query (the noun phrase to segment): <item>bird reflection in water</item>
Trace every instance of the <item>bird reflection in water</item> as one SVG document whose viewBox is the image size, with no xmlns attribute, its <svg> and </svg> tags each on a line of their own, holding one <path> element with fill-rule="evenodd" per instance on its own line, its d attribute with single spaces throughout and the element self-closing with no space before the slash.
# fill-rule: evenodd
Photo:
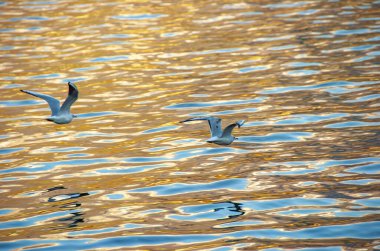
<svg viewBox="0 0 380 251">
<path fill-rule="evenodd" d="M 242 207 L 242 204 L 240 203 L 229 201 L 224 202 L 229 205 L 228 206 L 216 208 L 213 210 L 216 212 L 222 210 L 226 210 L 232 212 L 234 213 L 227 216 L 230 219 L 235 218 L 241 216 L 245 214 L 245 212 Z M 224 203 L 220 204 L 223 205 L 224 205 Z"/>
<path fill-rule="evenodd" d="M 79 223 L 83 223 L 84 221 L 84 213 L 80 211 L 80 208 L 82 204 L 78 201 L 70 201 L 67 203 L 59 205 L 59 208 L 66 209 L 68 209 L 69 216 L 66 216 L 58 219 L 55 221 L 61 224 L 57 227 L 54 229 L 66 228 L 70 228 L 78 226 Z M 84 193 L 71 193 L 56 195 L 48 198 L 48 202 L 56 202 L 69 200 L 73 199 L 77 199 L 84 196 L 88 196 L 90 194 L 86 192 Z M 63 186 L 58 186 L 51 188 L 47 189 L 48 192 L 64 189 L 67 189 Z M 63 225 L 62 227 L 61 223 L 65 223 L 64 227 Z"/>
<path fill-rule="evenodd" d="M 64 227 L 63 226 L 59 228 L 66 228 L 66 227 L 70 228 L 78 226 L 79 223 L 83 223 L 84 221 L 84 215 L 82 212 L 78 211 L 76 212 L 70 213 L 70 216 L 57 219 L 57 222 L 61 223 L 65 223 L 68 225 Z M 79 206 L 81 205 L 79 202 Z"/>
</svg>

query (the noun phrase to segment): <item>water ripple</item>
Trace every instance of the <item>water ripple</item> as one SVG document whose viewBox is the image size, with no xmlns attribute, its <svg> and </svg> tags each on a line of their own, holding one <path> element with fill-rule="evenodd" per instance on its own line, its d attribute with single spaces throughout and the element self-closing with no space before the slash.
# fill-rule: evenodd
<svg viewBox="0 0 380 251">
<path fill-rule="evenodd" d="M 341 81 L 334 81 L 330 82 L 326 82 L 321 84 L 313 85 L 302 86 L 298 86 L 280 87 L 263 90 L 258 93 L 263 94 L 277 94 L 291 92 L 296 91 L 315 90 L 320 89 L 329 92 L 335 88 L 339 87 L 344 89 L 368 85 L 374 85 L 380 83 L 379 81 L 365 81 L 361 82 Z"/>
<path fill-rule="evenodd" d="M 259 97 L 257 98 L 246 100 L 223 100 L 219 101 L 201 102 L 192 102 L 176 104 L 164 107 L 164 109 L 191 109 L 207 107 L 224 106 L 238 105 L 256 103 L 260 103 L 264 101 L 266 99 L 263 97 Z"/>
<path fill-rule="evenodd" d="M 233 232 L 221 234 L 196 234 L 162 235 L 127 236 L 115 237 L 111 237 L 103 239 L 94 239 L 50 240 L 31 240 L 26 239 L 15 242 L 0 242 L 4 248 L 13 249 L 19 249 L 29 247 L 38 244 L 54 244 L 54 247 L 46 247 L 45 250 L 58 250 L 77 249 L 86 245 L 86 249 L 101 248 L 111 248 L 136 247 L 148 245 L 182 244 L 209 242 L 219 240 L 235 238 L 242 239 L 248 238 L 269 239 L 289 238 L 326 240 L 335 238 L 348 238 L 375 239 L 380 237 L 377 229 L 380 224 L 376 221 L 370 221 L 361 223 L 324 226 L 313 227 L 299 230 L 269 229 L 247 230 Z"/>
<path fill-rule="evenodd" d="M 173 183 L 168 185 L 164 185 L 149 187 L 139 188 L 128 191 L 134 193 L 151 193 L 154 195 L 158 195 L 165 196 L 197 192 L 204 191 L 220 190 L 224 189 L 231 190 L 245 190 L 249 182 L 245 179 L 229 179 L 209 183 L 201 184 L 203 183 L 193 184 Z"/>
<path fill-rule="evenodd" d="M 190 1 L 171 4 L 167 1 L 104 1 L 28 0 L 24 1 L 1 1 L 0 87 L 3 97 L 0 101 L 0 191 L 3 207 L 0 211 L 0 250 L 107 250 L 111 249 L 210 250 L 324 250 L 379 250 L 378 191 L 379 179 L 378 134 L 379 121 L 378 66 L 380 31 L 378 12 L 379 0 L 370 1 L 272 1 L 261 4 L 251 1 Z M 65 81 L 80 81 L 80 96 L 72 110 L 79 116 L 71 124 L 59 125 L 45 121 L 38 113 L 48 115 L 49 108 L 43 100 L 22 96 L 18 88 L 41 89 L 52 88 L 64 97 L 67 92 Z M 240 138 L 227 147 L 210 144 L 201 139 L 209 133 L 204 123 L 200 132 L 183 128 L 177 122 L 190 116 L 221 116 L 227 121 L 246 120 L 245 125 L 235 132 Z"/>
<path fill-rule="evenodd" d="M 122 20 L 137 20 L 154 19 L 168 16 L 164 14 L 134 14 L 132 15 L 120 15 L 114 16 L 111 18 Z"/>
<path fill-rule="evenodd" d="M 268 143 L 287 142 L 294 142 L 303 141 L 307 139 L 308 138 L 313 137 L 313 133 L 303 132 L 288 132 L 286 133 L 273 133 L 266 136 L 243 136 L 239 137 L 239 141 L 243 142 L 262 143 Z"/>
</svg>

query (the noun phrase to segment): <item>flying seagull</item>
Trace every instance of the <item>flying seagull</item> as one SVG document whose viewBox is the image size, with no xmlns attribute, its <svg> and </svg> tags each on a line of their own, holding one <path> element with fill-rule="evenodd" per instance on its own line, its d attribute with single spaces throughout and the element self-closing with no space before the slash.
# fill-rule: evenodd
<svg viewBox="0 0 380 251">
<path fill-rule="evenodd" d="M 76 117 L 77 116 L 70 113 L 70 108 L 74 102 L 78 99 L 78 89 L 74 83 L 68 82 L 69 89 L 67 98 L 66 99 L 62 105 L 61 107 L 60 105 L 60 101 L 51 96 L 48 95 L 35 92 L 26 90 L 20 90 L 20 91 L 34 96 L 40 98 L 44 100 L 48 103 L 51 110 L 51 116 L 46 119 L 46 120 L 51 121 L 57 124 L 67 124 L 71 122 L 74 117 Z"/>
<path fill-rule="evenodd" d="M 207 120 L 209 124 L 211 136 L 212 137 L 207 140 L 207 142 L 222 145 L 228 145 L 232 143 L 237 138 L 231 135 L 233 129 L 237 126 L 240 128 L 245 122 L 245 120 L 241 120 L 229 125 L 222 131 L 221 119 L 217 117 L 198 117 L 196 118 L 190 118 L 179 122 L 181 123 L 191 121 L 203 120 Z"/>
</svg>

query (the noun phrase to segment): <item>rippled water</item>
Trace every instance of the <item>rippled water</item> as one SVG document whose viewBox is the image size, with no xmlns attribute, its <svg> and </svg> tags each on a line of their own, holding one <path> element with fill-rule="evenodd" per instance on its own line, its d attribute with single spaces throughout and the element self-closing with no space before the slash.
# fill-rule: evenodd
<svg viewBox="0 0 380 251">
<path fill-rule="evenodd" d="M 380 1 L 207 1 L 75 1 L 69 0 L 23 1 L 0 1 L 1 46 L 0 155 L 0 250 L 177 250 L 324 250 L 372 250 L 380 248 L 379 137 L 380 115 L 379 107 Z M 43 101 L 20 92 L 19 89 L 33 90 L 64 98 L 67 91 L 66 81 L 76 82 L 81 95 L 71 110 L 79 116 L 70 124 L 58 125 L 45 121 L 50 111 Z M 246 124 L 233 132 L 239 139 L 229 146 L 206 144 L 209 134 L 206 122 L 179 124 L 178 121 L 194 116 L 220 116 L 225 124 L 242 119 L 247 120 Z"/>
</svg>

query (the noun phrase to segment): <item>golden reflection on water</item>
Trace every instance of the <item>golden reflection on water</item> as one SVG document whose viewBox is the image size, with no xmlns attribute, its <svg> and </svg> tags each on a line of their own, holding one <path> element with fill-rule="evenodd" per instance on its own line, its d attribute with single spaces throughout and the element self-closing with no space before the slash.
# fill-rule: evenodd
<svg viewBox="0 0 380 251">
<path fill-rule="evenodd" d="M 47 245 L 43 239 L 57 240 L 89 238 L 102 239 L 124 236 L 185 235 L 200 234 L 206 236 L 252 230 L 280 230 L 278 239 L 258 233 L 183 243 L 140 244 L 153 249 L 174 249 L 178 244 L 185 250 L 202 250 L 225 246 L 250 250 L 333 246 L 349 248 L 374 248 L 377 235 L 345 237 L 332 235 L 322 238 L 312 236 L 306 241 L 302 234 L 289 237 L 286 231 L 299 231 L 318 227 L 353 226 L 354 231 L 364 231 L 367 226 L 356 229 L 355 224 L 376 222 L 379 151 L 378 138 L 379 117 L 377 88 L 379 76 L 377 67 L 379 34 L 378 1 L 271 2 L 263 1 L 253 3 L 234 1 L 185 1 L 178 3 L 166 1 L 116 1 L 110 2 L 76 1 L 49 1 L 45 2 L 11 1 L 1 3 L 1 51 L 0 74 L 3 97 L 0 102 L 1 156 L 0 190 L 2 197 L 0 219 L 0 240 L 5 241 L 28 239 L 42 240 L 34 245 Z M 81 96 L 71 109 L 78 117 L 69 125 L 57 125 L 43 120 L 50 114 L 47 105 L 35 98 L 21 93 L 17 89 L 30 89 L 64 99 L 68 80 L 77 83 Z M 189 116 L 222 116 L 224 125 L 242 119 L 248 120 L 246 125 L 233 132 L 240 139 L 227 148 L 205 143 L 209 135 L 207 123 L 194 123 L 184 126 L 177 122 Z M 260 209 L 255 203 L 269 207 Z M 241 204 L 242 209 L 232 207 Z"/>
</svg>

